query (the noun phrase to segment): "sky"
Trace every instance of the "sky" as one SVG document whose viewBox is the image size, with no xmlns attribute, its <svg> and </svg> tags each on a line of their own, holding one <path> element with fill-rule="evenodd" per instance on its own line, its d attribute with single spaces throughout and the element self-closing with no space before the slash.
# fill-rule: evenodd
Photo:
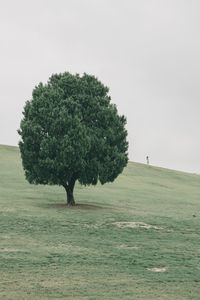
<svg viewBox="0 0 200 300">
<path fill-rule="evenodd" d="M 200 107 L 200 90 L 199 86 L 200 72 L 200 20 L 199 16 L 200 4 L 199 0 L 28 0 L 0 0 L 0 140 L 0 144 L 17 145 L 19 140 L 17 132 L 20 122 L 25 101 L 30 99 L 33 88 L 40 82 L 45 83 L 53 73 L 61 73 L 67 71 L 81 74 L 85 72 L 96 76 L 102 82 L 109 87 L 112 100 L 117 106 L 119 114 L 124 114 L 127 118 L 127 125 L 129 145 L 129 160 L 137 162 L 145 163 L 147 154 L 152 165 L 196 173 L 200 173 L 200 139 L 199 135 L 200 125 L 199 111 Z"/>
</svg>

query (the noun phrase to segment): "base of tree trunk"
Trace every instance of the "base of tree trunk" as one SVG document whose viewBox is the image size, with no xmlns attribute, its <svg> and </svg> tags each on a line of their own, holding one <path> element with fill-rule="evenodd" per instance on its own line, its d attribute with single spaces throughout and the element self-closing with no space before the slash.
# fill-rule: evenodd
<svg viewBox="0 0 200 300">
<path fill-rule="evenodd" d="M 71 207 L 76 205 L 75 201 L 71 202 L 67 202 L 67 207 Z"/>
<path fill-rule="evenodd" d="M 73 181 L 69 184 L 64 186 L 66 192 L 67 200 L 66 198 L 67 202 L 67 205 L 68 207 L 75 206 L 75 201 L 73 192 L 75 183 L 75 180 Z"/>
<path fill-rule="evenodd" d="M 70 192 L 68 189 L 67 194 L 67 206 L 74 206 L 75 204 L 74 196 L 73 195 L 73 191 L 70 190 Z"/>
</svg>

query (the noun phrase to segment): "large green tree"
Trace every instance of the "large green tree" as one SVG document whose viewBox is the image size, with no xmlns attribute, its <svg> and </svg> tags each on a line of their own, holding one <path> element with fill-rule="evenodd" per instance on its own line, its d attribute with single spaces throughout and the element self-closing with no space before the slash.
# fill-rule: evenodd
<svg viewBox="0 0 200 300">
<path fill-rule="evenodd" d="M 23 113 L 23 117 L 18 132 L 21 137 L 19 144 L 25 175 L 29 183 L 36 184 L 44 184 L 59 185 L 65 188 L 67 196 L 67 205 L 75 205 L 73 193 L 74 187 L 77 180 L 84 185 L 96 185 L 99 179 L 102 185 L 107 182 L 113 182 L 127 164 L 128 159 L 127 150 L 128 152 L 127 133 L 125 128 L 126 120 L 124 116 L 119 116 L 115 105 L 110 102 L 111 98 L 108 94 L 108 88 L 101 83 L 98 79 L 93 76 L 85 74 L 81 76 L 77 74 L 75 76 L 67 72 L 62 74 L 55 74 L 51 76 L 47 84 L 40 83 L 34 89 L 32 93 L 32 99 L 26 102 Z"/>
</svg>

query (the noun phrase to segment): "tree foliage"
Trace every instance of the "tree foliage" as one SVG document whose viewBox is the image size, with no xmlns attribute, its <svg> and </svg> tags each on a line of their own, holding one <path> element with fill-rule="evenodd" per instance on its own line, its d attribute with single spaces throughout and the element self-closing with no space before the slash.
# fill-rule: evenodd
<svg viewBox="0 0 200 300">
<path fill-rule="evenodd" d="M 127 136 L 127 132 L 125 128 L 126 120 L 124 116 L 119 116 L 115 105 L 111 103 L 111 99 L 108 93 L 108 88 L 101 83 L 98 79 L 93 76 L 85 74 L 81 76 L 77 74 L 75 76 L 67 72 L 62 74 L 55 74 L 51 76 L 47 84 L 40 84 L 34 88 L 31 100 L 26 102 L 23 113 L 23 117 L 18 132 L 21 137 L 19 144 L 24 169 L 26 178 L 30 183 L 37 184 L 49 184 L 60 185 L 64 187 L 67 193 L 68 204 L 74 204 L 73 191 L 76 180 L 85 185 L 96 185 L 99 179 L 102 185 L 107 182 L 112 182 L 120 174 L 127 163 L 128 159 L 127 151 L 128 149 Z"/>
</svg>

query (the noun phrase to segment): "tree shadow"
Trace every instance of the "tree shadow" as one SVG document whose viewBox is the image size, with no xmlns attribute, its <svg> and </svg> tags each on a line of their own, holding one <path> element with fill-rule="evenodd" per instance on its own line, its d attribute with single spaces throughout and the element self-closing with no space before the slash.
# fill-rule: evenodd
<svg viewBox="0 0 200 300">
<path fill-rule="evenodd" d="M 77 203 L 73 206 L 67 206 L 67 204 L 65 203 L 49 203 L 45 205 L 45 207 L 52 208 L 66 209 L 75 210 L 93 210 L 106 209 L 106 207 L 94 204 L 81 203 Z"/>
</svg>

